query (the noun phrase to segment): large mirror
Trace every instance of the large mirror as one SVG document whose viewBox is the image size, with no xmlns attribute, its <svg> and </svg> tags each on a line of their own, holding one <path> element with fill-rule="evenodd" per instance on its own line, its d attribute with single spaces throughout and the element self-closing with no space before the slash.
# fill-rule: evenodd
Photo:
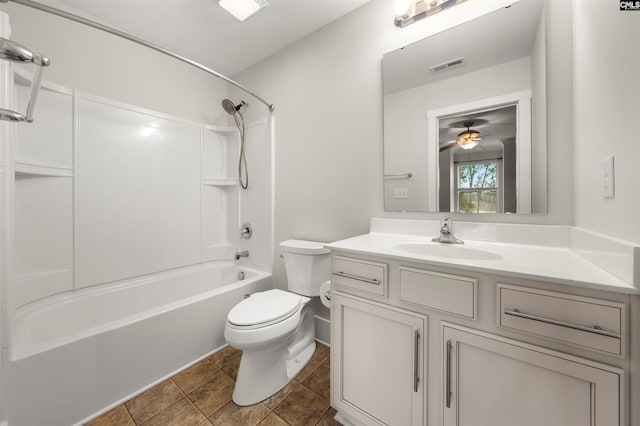
<svg viewBox="0 0 640 426">
<path fill-rule="evenodd" d="M 384 128 L 384 198 L 386 211 L 411 211 L 481 213 L 547 213 L 546 179 L 546 73 L 544 0 L 519 0 L 512 5 L 383 55 Z"/>
</svg>

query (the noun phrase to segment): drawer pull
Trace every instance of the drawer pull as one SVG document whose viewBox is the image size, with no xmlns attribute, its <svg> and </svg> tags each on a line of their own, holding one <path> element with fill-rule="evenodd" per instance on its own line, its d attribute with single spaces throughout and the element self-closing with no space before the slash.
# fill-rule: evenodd
<svg viewBox="0 0 640 426">
<path fill-rule="evenodd" d="M 451 389 L 451 361 L 452 341 L 447 339 L 446 346 L 446 368 L 445 366 L 446 371 L 445 384 L 445 402 L 446 408 L 451 408 L 451 398 L 452 394 Z"/>
<path fill-rule="evenodd" d="M 377 285 L 381 284 L 379 280 L 374 278 L 367 278 L 345 273 L 341 271 L 339 272 L 334 272 L 335 275 L 340 276 L 346 278 L 362 281 L 376 285 Z"/>
<path fill-rule="evenodd" d="M 420 331 L 415 329 L 414 334 L 414 392 L 418 392 L 419 374 L 419 349 Z"/>
<path fill-rule="evenodd" d="M 597 325 L 593 327 L 587 327 L 579 325 L 534 315 L 521 312 L 517 309 L 509 310 L 505 309 L 503 314 L 523 318 L 555 325 L 578 330 L 592 333 L 604 336 L 621 339 L 621 335 L 617 333 L 606 331 Z"/>
</svg>

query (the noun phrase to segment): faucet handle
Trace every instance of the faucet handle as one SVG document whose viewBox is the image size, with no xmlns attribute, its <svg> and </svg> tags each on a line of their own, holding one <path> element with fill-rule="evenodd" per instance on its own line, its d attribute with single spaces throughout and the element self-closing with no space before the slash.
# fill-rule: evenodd
<svg viewBox="0 0 640 426">
<path fill-rule="evenodd" d="M 452 219 L 449 217 L 443 217 L 445 218 L 441 218 L 440 224 L 441 228 L 440 227 L 441 232 L 445 234 L 449 234 L 452 233 Z"/>
<path fill-rule="evenodd" d="M 248 221 L 241 226 L 240 235 L 242 239 L 250 239 L 252 236 L 252 226 Z"/>
</svg>

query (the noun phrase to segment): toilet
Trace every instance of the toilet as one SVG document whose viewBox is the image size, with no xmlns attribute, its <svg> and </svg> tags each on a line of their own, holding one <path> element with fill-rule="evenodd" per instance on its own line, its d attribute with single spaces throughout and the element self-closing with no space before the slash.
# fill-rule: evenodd
<svg viewBox="0 0 640 426">
<path fill-rule="evenodd" d="M 245 406 L 260 402 L 271 396 L 288 384 L 306 365 L 315 351 L 315 336 L 314 313 L 310 305 L 311 297 L 318 296 L 321 284 L 330 278 L 330 250 L 323 247 L 323 243 L 297 240 L 289 240 L 279 243 L 284 259 L 289 291 L 276 289 L 255 293 L 234 306 L 228 314 L 225 329 L 225 339 L 230 346 L 243 351 L 232 400 L 238 405 Z"/>
</svg>

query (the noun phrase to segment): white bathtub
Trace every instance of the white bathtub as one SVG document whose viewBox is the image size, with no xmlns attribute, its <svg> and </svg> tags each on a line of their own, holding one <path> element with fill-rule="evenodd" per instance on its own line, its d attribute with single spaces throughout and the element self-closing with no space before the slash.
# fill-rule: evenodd
<svg viewBox="0 0 640 426">
<path fill-rule="evenodd" d="M 195 266 L 142 278 L 46 299 L 21 308 L 12 319 L 11 346 L 2 351 L 7 373 L 4 391 L 7 403 L 5 415 L 10 426 L 63 425 L 79 424 L 172 375 L 176 372 L 210 354 L 224 345 L 224 326 L 228 311 L 247 294 L 273 287 L 271 274 L 245 268 L 240 269 L 232 261 Z M 238 280 L 239 271 L 245 272 L 245 280 Z"/>
</svg>

